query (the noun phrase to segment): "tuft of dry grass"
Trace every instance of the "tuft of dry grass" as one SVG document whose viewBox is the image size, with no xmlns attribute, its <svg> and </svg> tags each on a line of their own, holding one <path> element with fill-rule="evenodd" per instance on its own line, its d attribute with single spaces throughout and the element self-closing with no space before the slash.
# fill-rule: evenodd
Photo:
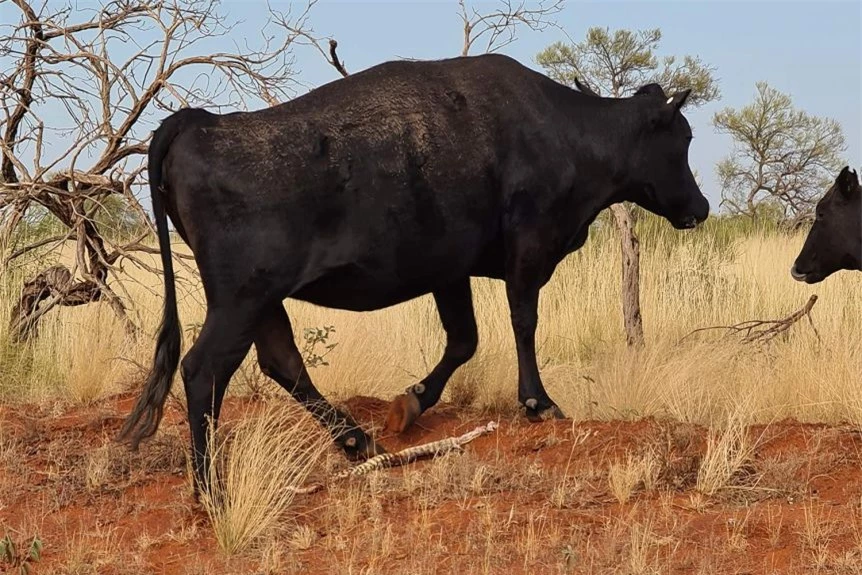
<svg viewBox="0 0 862 575">
<path fill-rule="evenodd" d="M 611 492 L 620 504 L 625 504 L 639 487 L 649 491 L 654 485 L 660 470 L 658 461 L 653 451 L 640 455 L 634 455 L 627 453 L 626 460 L 612 463 L 609 468 L 608 481 Z"/>
<path fill-rule="evenodd" d="M 303 551 L 310 549 L 314 544 L 318 537 L 317 533 L 311 528 L 305 525 L 300 525 L 289 535 L 289 545 L 292 550 Z"/>
<path fill-rule="evenodd" d="M 780 542 L 783 528 L 784 518 L 782 510 L 773 508 L 772 506 L 768 506 L 766 510 L 765 527 L 767 535 L 767 540 L 772 548 L 777 548 Z"/>
<path fill-rule="evenodd" d="M 650 575 L 656 572 L 655 565 L 655 536 L 652 531 L 652 525 L 649 521 L 642 524 L 636 522 L 631 526 L 629 534 L 630 536 L 627 557 L 627 572 L 633 575 Z"/>
<path fill-rule="evenodd" d="M 77 530 L 69 533 L 63 540 L 61 552 L 63 558 L 62 573 L 72 575 L 93 575 L 114 569 L 122 568 L 124 573 L 138 573 L 142 572 L 132 567 L 128 551 L 121 548 L 118 542 L 117 529 L 109 527 L 98 527 L 92 531 Z"/>
<path fill-rule="evenodd" d="M 729 548 L 735 552 L 742 552 L 748 545 L 748 524 L 752 510 L 747 509 L 742 517 L 732 517 L 728 518 L 726 523 L 727 537 L 727 544 Z"/>
<path fill-rule="evenodd" d="M 98 490 L 108 483 L 112 476 L 112 463 L 117 451 L 117 446 L 107 443 L 91 451 L 86 457 L 84 466 L 84 475 L 85 485 L 88 491 L 94 491 Z"/>
<path fill-rule="evenodd" d="M 829 546 L 836 529 L 836 520 L 832 517 L 829 509 L 811 501 L 803 503 L 803 522 L 799 535 L 803 546 L 809 554 L 811 563 L 818 571 L 826 567 L 830 557 Z"/>
<path fill-rule="evenodd" d="M 291 488 L 301 486 L 309 475 L 322 463 L 325 453 L 331 446 L 331 437 L 313 421 L 305 409 L 296 404 L 270 401 L 264 406 L 249 412 L 223 433 L 211 433 L 209 438 L 212 457 L 208 488 L 201 493 L 201 502 L 210 519 L 217 543 L 226 554 L 231 555 L 247 549 L 261 538 L 271 534 L 279 526 L 296 495 Z"/>
<path fill-rule="evenodd" d="M 0 424 L 0 464 L 3 468 L 13 465 L 18 456 L 18 442 L 7 428 Z"/>
<path fill-rule="evenodd" d="M 736 485 L 738 476 L 746 464 L 751 461 L 754 452 L 755 446 L 748 436 L 747 419 L 750 415 L 747 404 L 741 403 L 735 412 L 731 414 L 723 427 L 710 430 L 707 439 L 706 451 L 700 463 L 695 487 L 698 492 L 708 496 L 714 495 Z"/>
</svg>

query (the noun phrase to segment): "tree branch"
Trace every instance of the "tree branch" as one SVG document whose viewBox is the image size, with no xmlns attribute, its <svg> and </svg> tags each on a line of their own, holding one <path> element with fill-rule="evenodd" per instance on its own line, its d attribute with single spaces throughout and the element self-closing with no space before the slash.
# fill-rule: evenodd
<svg viewBox="0 0 862 575">
<path fill-rule="evenodd" d="M 334 39 L 330 39 L 329 42 L 330 51 L 331 63 L 336 69 L 343 77 L 347 77 L 349 75 L 346 69 L 343 64 L 339 59 L 336 52 L 337 45 L 337 41 Z"/>
<path fill-rule="evenodd" d="M 172 109 L 178 106 L 246 107 L 252 99 L 270 105 L 285 100 L 292 85 L 291 44 L 302 35 L 313 0 L 296 20 L 285 17 L 280 23 L 288 26 L 283 35 L 271 35 L 265 27 L 260 48 L 218 52 L 194 52 L 201 42 L 226 35 L 235 26 L 218 13 L 215 0 L 104 0 L 100 8 L 81 18 L 86 10 L 47 3 L 37 11 L 25 0 L 13 0 L 20 13 L 19 25 L 6 27 L 0 39 L 0 60 L 12 71 L 0 77 L 0 216 L 3 222 L 2 250 L 10 248 L 19 233 L 26 245 L 4 254 L 4 266 L 44 247 L 73 238 L 76 245 L 75 267 L 68 272 L 70 285 L 76 286 L 72 300 L 58 289 L 48 289 L 46 276 L 35 275 L 30 294 L 22 293 L 21 309 L 27 310 L 28 322 L 38 320 L 49 308 L 74 302 L 106 301 L 131 332 L 135 330 L 128 313 L 131 304 L 125 292 L 120 264 L 124 258 L 151 272 L 159 271 L 134 256 L 134 252 L 159 253 L 141 242 L 154 228 L 134 194 L 145 189 L 141 182 L 151 130 L 147 129 L 155 108 Z M 22 227 L 49 221 L 53 231 L 35 239 L 30 231 L 18 232 Z M 113 227 L 126 238 L 138 236 L 133 242 L 111 237 Z M 37 287 L 47 288 L 52 301 L 46 303 Z M 51 123 L 43 122 L 40 110 L 50 110 Z M 192 257 L 176 254 L 179 261 L 191 261 Z M 200 69 L 198 76 L 183 72 Z M 68 231 L 58 233 L 57 225 Z"/>
</svg>

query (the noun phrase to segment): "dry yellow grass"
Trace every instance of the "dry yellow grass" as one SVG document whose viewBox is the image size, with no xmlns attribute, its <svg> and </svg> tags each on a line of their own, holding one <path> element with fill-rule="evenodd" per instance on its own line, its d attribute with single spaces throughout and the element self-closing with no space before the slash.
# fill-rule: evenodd
<svg viewBox="0 0 862 575">
<path fill-rule="evenodd" d="M 615 462 L 610 465 L 608 475 L 609 488 L 614 497 L 623 505 L 641 485 L 645 491 L 652 488 L 659 470 L 659 463 L 652 451 L 641 455 L 635 455 L 628 453 L 624 461 Z"/>
<path fill-rule="evenodd" d="M 271 402 L 242 418 L 225 434 L 210 434 L 210 452 L 213 458 L 207 488 L 201 494 L 201 501 L 210 519 L 215 538 L 224 553 L 233 554 L 245 550 L 278 527 L 296 494 L 292 488 L 300 487 L 321 462 L 331 443 L 330 435 L 312 421 L 311 416 L 295 403 Z"/>
<path fill-rule="evenodd" d="M 542 375 L 549 392 L 569 417 L 606 419 L 660 415 L 708 425 L 726 421 L 737 397 L 749 397 L 750 422 L 768 421 L 787 416 L 829 422 L 862 420 L 862 388 L 857 384 L 862 365 L 862 275 L 844 271 L 814 287 L 793 282 L 788 271 L 804 235 L 754 234 L 729 247 L 713 228 L 686 234 L 667 229 L 642 239 L 642 305 L 648 346 L 636 354 L 625 349 L 620 308 L 619 255 L 615 237 L 599 233 L 561 264 L 541 295 L 537 346 Z M 0 375 L 0 394 L 7 398 L 58 399 L 84 403 L 118 390 L 136 387 L 151 359 L 153 340 L 148 336 L 135 343 L 126 337 L 106 304 L 56 310 L 47 314 L 39 341 L 25 352 L 8 345 L 5 330 L 13 295 L 8 286 L 0 296 L 0 349 L 4 355 Z M 316 383 L 330 399 L 341 399 L 358 393 L 389 398 L 426 374 L 439 358 L 445 339 L 430 295 L 386 310 L 360 314 L 286 301 L 299 340 L 304 327 L 334 325 L 337 348 L 327 357 L 331 366 L 311 370 Z M 452 377 L 443 398 L 482 407 L 513 409 L 516 401 L 517 365 L 503 282 L 473 279 L 474 295 L 481 342 L 476 356 Z M 678 345 L 678 340 L 693 329 L 747 320 L 780 318 L 800 307 L 813 292 L 820 296 L 812 314 L 822 340 L 803 322 L 765 351 L 719 341 L 721 332 L 707 332 Z M 126 288 L 137 306 L 136 320 L 148 335 L 156 331 L 162 304 L 161 278 L 128 265 Z M 187 347 L 195 324 L 203 320 L 202 292 L 188 271 L 180 270 L 180 313 Z M 242 393 L 239 375 L 228 393 Z M 244 365 L 247 374 L 254 361 L 253 351 Z M 176 244 L 174 250 L 188 252 L 184 245 Z M 147 261 L 158 268 L 156 257 Z"/>
<path fill-rule="evenodd" d="M 724 426 L 711 430 L 707 440 L 706 452 L 701 461 L 698 472 L 696 487 L 698 491 L 707 495 L 713 495 L 723 490 L 733 486 L 734 476 L 740 472 L 745 464 L 752 458 L 755 448 L 747 434 L 746 421 L 750 412 L 745 404 L 739 403 L 737 409 L 729 417 Z"/>
</svg>

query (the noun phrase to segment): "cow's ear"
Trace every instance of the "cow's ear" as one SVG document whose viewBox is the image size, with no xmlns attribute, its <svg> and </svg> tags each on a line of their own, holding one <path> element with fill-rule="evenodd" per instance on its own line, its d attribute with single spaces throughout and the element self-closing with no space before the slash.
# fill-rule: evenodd
<svg viewBox="0 0 862 575">
<path fill-rule="evenodd" d="M 839 189 L 845 196 L 850 197 L 859 192 L 859 183 L 858 176 L 855 170 L 851 170 L 849 166 L 845 166 L 839 175 L 837 181 Z"/>
<path fill-rule="evenodd" d="M 600 95 L 596 91 L 591 88 L 585 83 L 580 81 L 579 78 L 575 77 L 574 82 L 578 90 L 583 93 L 589 95 L 598 97 Z"/>
<path fill-rule="evenodd" d="M 845 166 L 838 175 L 836 182 L 839 190 L 845 197 L 850 198 L 859 192 L 859 184 L 858 177 L 855 171 L 851 170 L 849 166 Z"/>
<path fill-rule="evenodd" d="M 684 105 L 691 92 L 691 89 L 687 89 L 668 97 L 663 96 L 664 100 L 657 111 L 653 114 L 652 123 L 654 127 L 666 126 L 671 124 L 680 108 Z"/>
<path fill-rule="evenodd" d="M 633 95 L 635 96 L 646 95 L 658 96 L 662 98 L 666 98 L 666 94 L 662 88 L 658 83 L 650 83 L 640 87 Z"/>
<path fill-rule="evenodd" d="M 666 105 L 673 107 L 674 111 L 678 111 L 684 105 L 688 98 L 692 90 L 691 89 L 687 89 L 682 91 L 675 94 L 667 99 Z"/>
</svg>

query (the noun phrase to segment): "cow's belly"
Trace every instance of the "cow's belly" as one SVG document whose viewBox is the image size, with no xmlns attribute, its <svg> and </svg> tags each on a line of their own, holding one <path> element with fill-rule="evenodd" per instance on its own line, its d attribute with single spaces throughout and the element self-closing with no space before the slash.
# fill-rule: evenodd
<svg viewBox="0 0 862 575">
<path fill-rule="evenodd" d="M 483 250 L 479 233 L 450 238 L 427 245 L 394 244 L 385 249 L 352 250 L 342 257 L 329 257 L 317 264 L 310 266 L 308 276 L 301 281 L 288 297 L 327 307 L 357 311 L 370 311 L 398 304 L 434 291 L 469 276 Z"/>
<path fill-rule="evenodd" d="M 404 284 L 399 282 L 383 283 L 379 277 L 371 277 L 351 266 L 331 271 L 293 293 L 289 297 L 324 307 L 354 311 L 374 311 L 398 304 L 432 292 L 435 286 L 429 283 L 420 283 Z"/>
</svg>

